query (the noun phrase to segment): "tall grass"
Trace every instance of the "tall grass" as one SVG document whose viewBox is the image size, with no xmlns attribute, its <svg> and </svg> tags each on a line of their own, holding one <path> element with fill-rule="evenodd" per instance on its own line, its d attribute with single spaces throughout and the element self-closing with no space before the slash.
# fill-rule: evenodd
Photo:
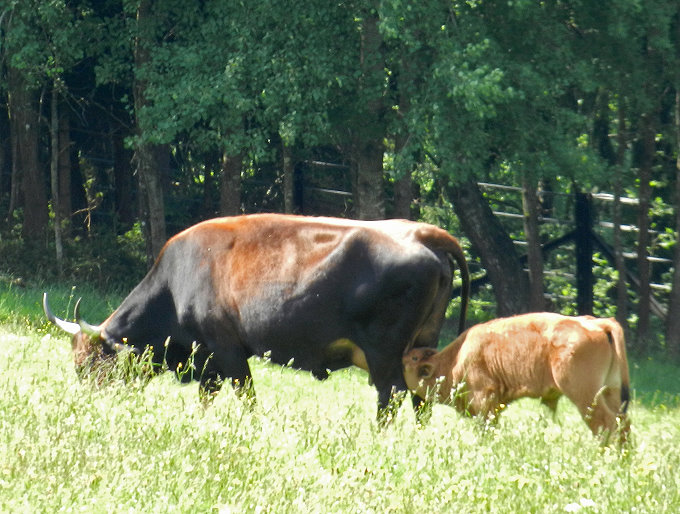
<svg viewBox="0 0 680 514">
<path fill-rule="evenodd" d="M 554 421 L 536 401 L 526 400 L 510 405 L 496 428 L 486 428 L 444 406 L 436 406 L 429 426 L 417 428 L 410 408 L 404 405 L 392 425 L 380 431 L 375 422 L 376 393 L 361 370 L 345 370 L 333 373 L 327 381 L 317 382 L 308 374 L 251 360 L 258 402 L 252 406 L 237 399 L 226 387 L 208 409 L 199 402 L 196 384 L 181 385 L 168 373 L 150 381 L 116 382 L 100 387 L 90 381 L 79 382 L 73 370 L 68 340 L 38 320 L 39 291 L 34 306 L 28 306 L 27 323 L 0 324 L 0 511 L 5 512 L 330 512 L 672 512 L 680 505 L 680 412 L 675 391 L 635 395 L 630 410 L 633 424 L 632 445 L 628 452 L 599 447 L 573 406 L 563 400 Z M 634 380 L 647 380 L 652 364 L 646 361 L 633 371 Z M 677 376 L 677 369 L 667 365 L 662 369 Z"/>
</svg>

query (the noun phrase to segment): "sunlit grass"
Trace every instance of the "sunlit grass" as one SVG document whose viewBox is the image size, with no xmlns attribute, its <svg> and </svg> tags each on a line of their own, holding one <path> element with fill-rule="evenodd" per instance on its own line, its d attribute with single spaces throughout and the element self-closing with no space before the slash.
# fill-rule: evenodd
<svg viewBox="0 0 680 514">
<path fill-rule="evenodd" d="M 69 339 L 39 323 L 26 328 L 18 323 L 0 326 L 0 512 L 357 512 L 672 512 L 680 505 L 680 410 L 674 391 L 635 395 L 631 410 L 633 447 L 627 452 L 599 446 L 572 405 L 562 400 L 555 421 L 537 401 L 525 400 L 510 405 L 495 428 L 485 428 L 445 406 L 435 406 L 430 424 L 418 429 L 407 400 L 390 428 L 379 430 L 375 421 L 376 394 L 363 370 L 342 370 L 320 383 L 306 373 L 251 360 L 258 402 L 253 407 L 237 399 L 226 387 L 206 410 L 198 399 L 197 384 L 181 385 L 168 373 L 151 380 L 116 381 L 100 388 L 91 381 L 78 381 L 72 365 Z M 634 379 L 647 380 L 647 361 L 633 373 Z M 678 370 L 666 364 L 663 373 Z"/>
</svg>

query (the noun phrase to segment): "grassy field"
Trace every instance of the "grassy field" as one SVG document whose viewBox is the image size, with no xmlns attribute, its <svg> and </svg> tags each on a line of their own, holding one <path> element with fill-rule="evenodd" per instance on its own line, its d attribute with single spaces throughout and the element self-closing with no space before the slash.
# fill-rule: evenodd
<svg viewBox="0 0 680 514">
<path fill-rule="evenodd" d="M 678 367 L 650 360 L 631 363 L 634 400 L 630 408 L 633 444 L 628 452 L 599 447 L 572 406 L 564 400 L 554 421 L 537 402 L 528 400 L 511 405 L 496 428 L 486 428 L 446 407 L 436 406 L 429 426 L 418 428 L 406 401 L 392 426 L 380 431 L 374 422 L 376 394 L 361 370 L 336 371 L 327 381 L 317 382 L 308 374 L 252 360 L 257 399 L 256 406 L 245 405 L 226 387 L 209 409 L 200 406 L 196 384 L 181 385 L 168 373 L 145 383 L 139 381 L 96 387 L 90 382 L 79 382 L 73 370 L 68 339 L 44 324 L 40 314 L 40 290 L 3 290 L 0 297 L 0 512 L 312 512 L 317 513 L 340 512 L 502 512 L 677 512 L 680 507 L 680 395 Z M 99 298 L 90 319 L 100 321 L 110 302 Z"/>
</svg>

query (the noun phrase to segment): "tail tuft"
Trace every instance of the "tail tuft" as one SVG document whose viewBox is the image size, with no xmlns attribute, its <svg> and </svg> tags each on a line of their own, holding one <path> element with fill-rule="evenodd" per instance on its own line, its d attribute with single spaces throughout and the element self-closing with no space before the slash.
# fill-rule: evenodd
<svg viewBox="0 0 680 514">
<path fill-rule="evenodd" d="M 620 411 L 625 414 L 627 410 L 630 399 L 630 393 L 629 388 L 627 384 L 623 384 L 621 388 L 621 404 Z"/>
</svg>

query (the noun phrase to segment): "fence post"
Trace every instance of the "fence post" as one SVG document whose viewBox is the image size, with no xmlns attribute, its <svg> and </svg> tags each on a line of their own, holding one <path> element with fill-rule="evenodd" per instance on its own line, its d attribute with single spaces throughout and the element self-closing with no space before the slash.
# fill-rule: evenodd
<svg viewBox="0 0 680 514">
<path fill-rule="evenodd" d="M 579 192 L 575 193 L 575 216 L 576 228 L 575 233 L 576 255 L 577 310 L 580 315 L 593 314 L 593 284 L 592 261 L 593 248 L 592 227 L 592 205 L 590 195 Z"/>
</svg>

